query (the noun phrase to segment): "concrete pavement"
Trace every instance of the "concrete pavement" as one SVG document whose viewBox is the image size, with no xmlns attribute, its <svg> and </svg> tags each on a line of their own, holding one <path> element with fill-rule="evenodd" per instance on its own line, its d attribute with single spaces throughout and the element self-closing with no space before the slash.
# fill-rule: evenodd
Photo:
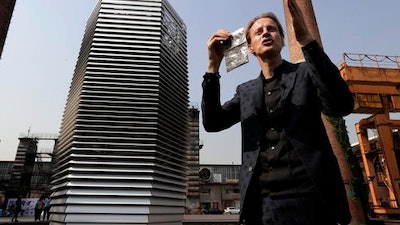
<svg viewBox="0 0 400 225">
<path fill-rule="evenodd" d="M 183 225 L 237 225 L 239 217 L 237 214 L 215 214 L 195 215 L 191 215 L 185 214 L 183 221 Z M 47 221 L 37 221 L 35 222 L 33 217 L 22 217 L 18 218 L 19 222 L 15 223 L 11 222 L 11 217 L 0 217 L 0 225 L 7 224 L 30 225 L 46 225 L 50 223 Z M 379 220 L 375 219 L 371 221 L 371 225 L 400 225 L 400 220 Z"/>
<path fill-rule="evenodd" d="M 229 225 L 238 224 L 239 216 L 240 215 L 234 214 L 205 214 L 201 215 L 184 215 L 183 225 L 190 224 L 214 224 Z M 44 225 L 48 224 L 48 221 L 34 221 L 34 217 L 19 217 L 18 219 L 18 223 L 11 222 L 11 217 L 0 217 L 0 225 L 7 224 L 32 225 L 30 224 L 38 225 L 42 224 Z"/>
<path fill-rule="evenodd" d="M 14 224 L 25 225 L 29 225 L 33 224 L 37 225 L 44 224 L 42 225 L 48 224 L 48 221 L 34 221 L 34 217 L 18 217 L 18 223 L 14 222 L 11 222 L 11 217 L 6 217 L 2 216 L 4 217 L 0 217 L 0 224 Z"/>
</svg>

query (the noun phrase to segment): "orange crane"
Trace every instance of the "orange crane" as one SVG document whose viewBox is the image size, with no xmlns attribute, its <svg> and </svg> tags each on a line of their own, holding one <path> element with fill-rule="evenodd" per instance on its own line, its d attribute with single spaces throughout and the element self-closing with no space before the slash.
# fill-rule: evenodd
<svg viewBox="0 0 400 225">
<path fill-rule="evenodd" d="M 348 84 L 351 92 L 354 94 L 355 106 L 353 113 L 370 114 L 371 116 L 361 120 L 355 124 L 364 171 L 369 190 L 370 212 L 375 216 L 383 218 L 398 218 L 400 215 L 400 175 L 399 170 L 400 148 L 394 146 L 393 132 L 400 128 L 400 120 L 394 120 L 390 118 L 390 113 L 396 112 L 400 112 L 400 56 L 391 56 L 360 54 L 353 54 L 345 53 L 343 56 L 343 62 L 340 66 L 340 71 L 342 76 Z M 372 145 L 368 134 L 368 130 L 375 130 L 377 135 L 376 141 L 376 145 Z"/>
</svg>

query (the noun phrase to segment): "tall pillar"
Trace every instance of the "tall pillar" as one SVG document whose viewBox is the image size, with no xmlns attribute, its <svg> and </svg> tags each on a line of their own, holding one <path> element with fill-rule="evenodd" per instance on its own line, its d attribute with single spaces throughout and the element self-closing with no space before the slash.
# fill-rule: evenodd
<svg viewBox="0 0 400 225">
<path fill-rule="evenodd" d="M 291 23 L 291 16 L 288 8 L 284 1 L 284 10 L 286 22 L 286 26 L 288 41 L 290 56 L 290 60 L 293 62 L 297 62 L 304 61 L 304 57 L 301 48 L 300 44 L 297 42 L 292 24 Z M 322 43 L 320 35 L 311 0 L 304 0 L 300 1 L 296 1 L 302 11 L 308 28 L 312 36 L 320 45 L 322 47 Z"/>
<path fill-rule="evenodd" d="M 2 53 L 5 42 L 7 35 L 9 26 L 14 9 L 16 1 L 17 0 L 3 0 L 1 1 L 0 10 L 0 59 L 2 54 Z"/>
<path fill-rule="evenodd" d="M 332 124 L 328 122 L 325 116 L 321 114 L 329 139 L 331 144 L 335 155 L 337 157 L 342 176 L 344 180 L 346 191 L 351 194 L 351 188 L 349 182 L 353 176 L 350 168 L 345 158 L 344 151 L 341 146 L 336 136 L 335 130 Z M 292 19 L 286 3 L 285 5 L 286 0 L 284 0 L 284 10 L 287 29 L 287 33 L 290 57 L 291 62 L 297 62 L 304 61 L 304 56 L 302 52 L 300 44 L 297 42 L 294 31 L 291 21 Z M 311 0 L 297 0 L 297 3 L 302 11 L 308 28 L 313 38 L 323 47 L 320 35 Z M 352 223 L 365 223 L 365 220 L 363 210 L 361 204 L 356 204 L 352 201 L 351 196 L 348 195 L 349 205 L 352 216 Z"/>
</svg>

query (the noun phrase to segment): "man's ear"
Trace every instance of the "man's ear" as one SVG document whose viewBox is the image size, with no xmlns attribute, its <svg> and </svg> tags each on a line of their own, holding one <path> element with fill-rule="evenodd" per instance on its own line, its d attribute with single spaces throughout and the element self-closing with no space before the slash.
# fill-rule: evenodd
<svg viewBox="0 0 400 225">
<path fill-rule="evenodd" d="M 252 46 L 250 45 L 248 45 L 248 51 L 252 54 L 254 54 L 254 50 Z"/>
</svg>

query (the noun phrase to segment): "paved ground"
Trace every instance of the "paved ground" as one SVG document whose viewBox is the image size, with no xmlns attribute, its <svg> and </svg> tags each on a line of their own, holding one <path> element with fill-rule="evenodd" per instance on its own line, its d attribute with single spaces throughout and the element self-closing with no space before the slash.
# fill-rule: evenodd
<svg viewBox="0 0 400 225">
<path fill-rule="evenodd" d="M 238 224 L 238 215 L 222 214 L 220 215 L 184 215 L 183 225 L 197 225 L 195 224 L 202 225 L 225 225 Z M 7 224 L 31 225 L 46 225 L 49 223 L 45 221 L 37 221 L 35 222 L 33 217 L 20 217 L 18 223 L 12 223 L 10 217 L 0 217 L 0 225 Z M 380 220 L 381 221 L 375 220 L 373 224 L 382 225 L 400 225 L 400 220 L 388 220 L 384 221 Z"/>
<path fill-rule="evenodd" d="M 233 224 L 238 222 L 239 216 L 234 214 L 230 215 L 231 214 L 219 214 L 217 215 L 184 215 L 184 219 L 183 223 L 186 224 L 197 224 L 201 223 L 208 224 L 212 224 L 216 223 L 221 224 Z M 39 225 L 40 224 L 49 224 L 45 221 L 34 221 L 34 217 L 19 217 L 18 219 L 19 223 L 12 223 L 11 221 L 11 217 L 0 217 L 0 224 L 18 224 L 22 225 L 35 224 Z"/>
<path fill-rule="evenodd" d="M 200 223 L 208 224 L 212 224 L 216 223 L 223 224 L 238 224 L 239 219 L 239 215 L 237 214 L 226 214 L 206 215 L 190 215 L 186 214 L 185 216 L 184 214 L 183 224 L 202 224 Z"/>
<path fill-rule="evenodd" d="M 43 224 L 49 224 L 45 221 L 34 221 L 34 217 L 19 217 L 18 219 L 18 223 L 12 222 L 11 221 L 11 217 L 0 217 L 0 224 L 18 224 L 22 225 L 33 224 L 38 224 L 36 225 Z"/>
</svg>

